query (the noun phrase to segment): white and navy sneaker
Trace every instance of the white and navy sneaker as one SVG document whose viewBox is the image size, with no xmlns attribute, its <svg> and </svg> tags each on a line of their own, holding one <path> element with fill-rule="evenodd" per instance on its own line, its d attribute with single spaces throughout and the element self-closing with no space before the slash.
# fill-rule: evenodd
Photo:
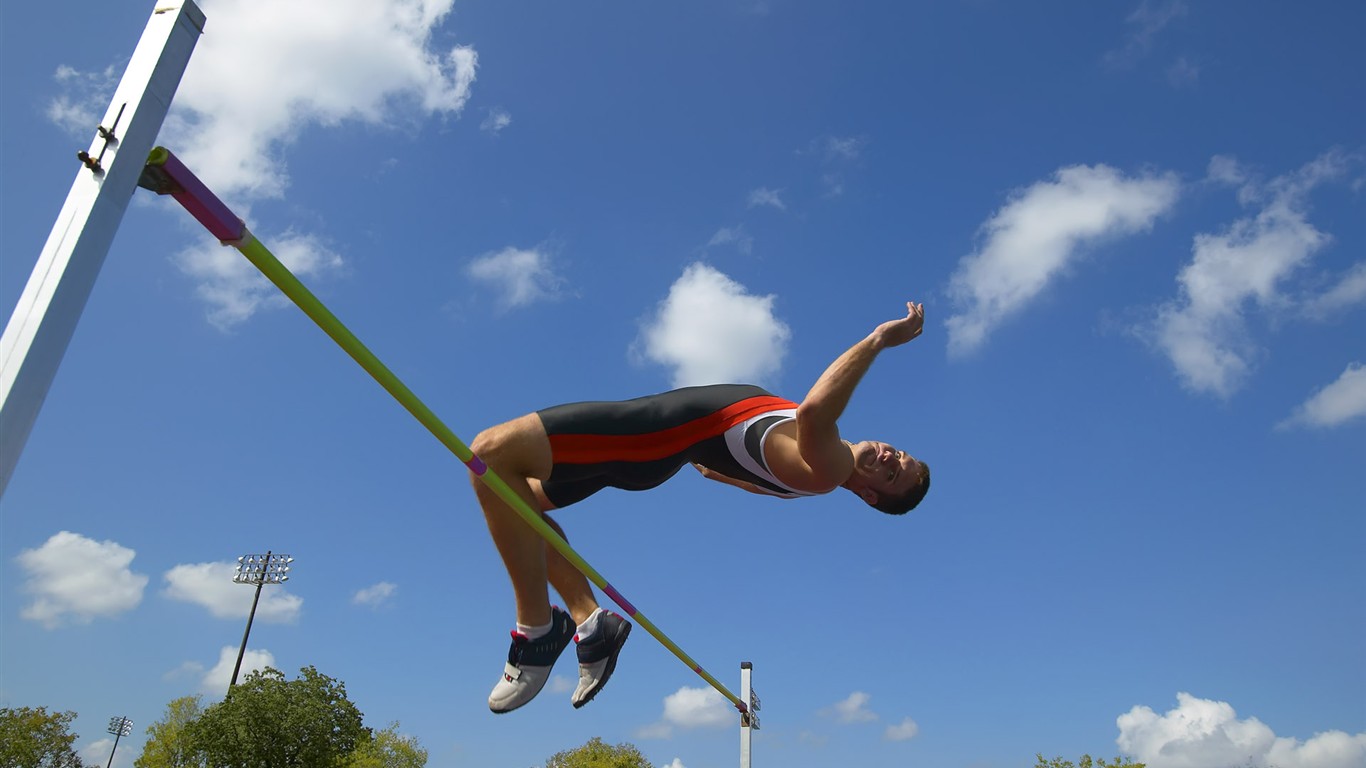
<svg viewBox="0 0 1366 768">
<path fill-rule="evenodd" d="M 571 617 L 557 607 L 552 607 L 552 628 L 547 634 L 533 640 L 517 630 L 512 632 L 512 641 L 503 675 L 493 689 L 489 697 L 489 708 L 496 713 L 506 713 L 518 708 L 532 700 L 542 689 L 548 680 L 553 666 L 558 657 L 569 644 L 575 633 L 575 625 Z"/>
<path fill-rule="evenodd" d="M 589 702 L 605 685 L 615 669 L 619 653 L 632 629 L 630 622 L 618 615 L 601 608 L 597 625 L 587 637 L 576 637 L 580 679 L 571 699 L 574 707 L 579 708 Z"/>
</svg>

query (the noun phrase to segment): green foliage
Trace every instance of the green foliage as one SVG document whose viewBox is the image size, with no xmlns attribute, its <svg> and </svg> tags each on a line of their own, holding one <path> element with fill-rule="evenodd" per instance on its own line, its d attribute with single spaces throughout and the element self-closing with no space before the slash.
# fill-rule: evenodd
<svg viewBox="0 0 1366 768">
<path fill-rule="evenodd" d="M 546 761 L 545 768 L 655 768 L 634 745 L 626 744 L 613 746 L 605 744 L 599 737 L 595 737 L 586 744 L 579 748 L 558 753 Z"/>
<path fill-rule="evenodd" d="M 359 745 L 347 758 L 343 764 L 344 768 L 423 768 L 426 764 L 428 757 L 427 751 L 421 747 L 415 737 L 401 735 L 397 733 L 398 723 L 391 723 L 386 729 L 373 733 L 370 738 Z"/>
<path fill-rule="evenodd" d="M 77 715 L 73 712 L 48 713 L 46 707 L 0 708 L 0 766 L 19 768 L 85 768 L 72 747 L 76 736 L 69 731 L 71 723 Z"/>
<path fill-rule="evenodd" d="M 1112 762 L 1102 758 L 1094 760 L 1089 754 L 1083 755 L 1078 763 L 1058 757 L 1047 760 L 1040 754 L 1036 754 L 1036 764 L 1034 768 L 1145 768 L 1145 764 L 1130 761 L 1126 758 L 1115 757 Z"/>
<path fill-rule="evenodd" d="M 309 666 L 303 668 L 298 679 L 288 682 L 281 671 L 269 668 L 253 673 L 231 690 L 225 700 L 208 708 L 184 729 L 199 760 L 216 768 L 327 768 L 343 765 L 348 755 L 371 738 L 371 732 L 363 725 L 361 713 L 346 696 L 344 685 Z"/>
<path fill-rule="evenodd" d="M 169 703 L 164 717 L 147 728 L 146 733 L 148 737 L 141 756 L 134 763 L 135 768 L 197 768 L 202 764 L 197 758 L 196 751 L 188 733 L 189 726 L 204 713 L 200 696 L 190 696 L 176 699 Z"/>
<path fill-rule="evenodd" d="M 390 768 L 425 768 L 428 754 L 413 737 L 399 735 L 397 722 L 377 733 L 364 726 L 361 711 L 347 698 L 344 685 L 309 666 L 301 669 L 299 678 L 289 682 L 279 670 L 269 669 L 253 673 L 231 690 L 225 700 L 205 709 L 199 696 L 172 700 L 163 718 L 147 729 L 148 739 L 135 768 Z M 9 764 L 0 762 L 0 768 L 9 768 Z"/>
</svg>

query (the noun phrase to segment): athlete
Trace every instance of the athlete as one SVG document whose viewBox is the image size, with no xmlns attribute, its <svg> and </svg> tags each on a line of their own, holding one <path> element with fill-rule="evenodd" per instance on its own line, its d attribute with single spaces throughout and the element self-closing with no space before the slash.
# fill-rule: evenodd
<svg viewBox="0 0 1366 768">
<path fill-rule="evenodd" d="M 627 401 L 577 403 L 540 410 L 483 431 L 470 448 L 563 537 L 563 529 L 545 513 L 580 501 L 605 487 L 642 491 L 660 485 L 690 462 L 703 476 L 756 493 L 791 498 L 824 494 L 843 487 L 882 512 L 901 515 L 918 505 L 931 484 L 927 465 L 883 442 L 848 442 L 840 438 L 837 423 L 862 377 L 882 350 L 909 342 L 922 334 L 924 305 L 907 302 L 907 316 L 883 323 L 830 364 L 799 405 L 747 384 L 691 387 Z M 632 626 L 625 618 L 599 607 L 587 579 L 532 529 L 491 489 L 472 473 L 471 479 L 493 539 L 512 580 L 518 620 L 503 673 L 488 698 L 491 711 L 505 713 L 530 702 L 546 684 L 555 661 L 572 639 L 577 640 L 580 680 L 570 700 L 577 709 L 590 701 L 607 682 Z M 547 583 L 563 598 L 567 611 L 550 605 Z"/>
</svg>

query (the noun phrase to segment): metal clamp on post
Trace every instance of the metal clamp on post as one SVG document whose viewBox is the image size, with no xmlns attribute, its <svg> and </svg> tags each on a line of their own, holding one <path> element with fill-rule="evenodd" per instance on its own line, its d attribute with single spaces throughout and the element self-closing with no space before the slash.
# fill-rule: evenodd
<svg viewBox="0 0 1366 768">
<path fill-rule="evenodd" d="M 103 174 L 102 161 L 106 151 L 111 144 L 117 145 L 119 141 L 115 132 L 127 106 L 126 101 L 120 108 L 111 127 L 106 128 L 102 125 L 98 126 L 97 131 L 99 137 L 103 139 L 104 143 L 97 157 L 92 157 L 88 152 L 83 150 L 78 152 L 77 156 L 85 166 L 98 175 Z"/>
</svg>

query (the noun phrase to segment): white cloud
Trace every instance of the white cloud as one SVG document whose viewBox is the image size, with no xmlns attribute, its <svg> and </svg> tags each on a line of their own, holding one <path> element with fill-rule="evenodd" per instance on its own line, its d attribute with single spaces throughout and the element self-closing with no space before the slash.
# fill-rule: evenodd
<svg viewBox="0 0 1366 768">
<path fill-rule="evenodd" d="M 332 127 L 348 121 L 388 127 L 431 116 L 459 114 L 469 97 L 478 59 L 472 48 L 458 46 L 442 51 L 432 47 L 432 33 L 452 9 L 453 0 L 311 0 L 265 4 L 251 0 L 209 0 L 203 4 L 209 23 L 183 78 L 166 130 L 169 145 L 219 196 L 280 197 L 289 184 L 283 151 L 312 126 Z M 251 56 L 243 55 L 242 41 L 252 41 Z"/>
<path fill-rule="evenodd" d="M 480 130 L 497 135 L 512 123 L 512 118 L 509 112 L 499 106 L 489 109 L 485 118 L 480 125 Z"/>
<path fill-rule="evenodd" d="M 22 618 L 38 622 L 49 630 L 68 622 L 87 625 L 96 617 L 112 617 L 135 608 L 141 601 L 148 577 L 131 571 L 129 567 L 136 552 L 111 541 L 98 542 L 75 533 L 63 531 L 54 535 L 38 548 L 22 550 L 15 559 L 28 577 L 21 589 L 33 597 L 32 602 L 21 610 Z"/>
<path fill-rule="evenodd" d="M 1240 183 L 1239 198 L 1246 203 L 1260 203 L 1263 207 L 1255 216 L 1239 219 L 1220 234 L 1199 233 L 1194 237 L 1193 260 L 1178 273 L 1179 297 L 1159 308 L 1151 328 L 1140 329 L 1140 336 L 1151 341 L 1169 358 L 1183 384 L 1192 391 L 1226 398 L 1239 388 L 1252 369 L 1261 350 L 1246 329 L 1244 307 L 1251 302 L 1269 310 L 1288 304 L 1279 284 L 1331 239 L 1306 221 L 1306 194 L 1320 183 L 1342 172 L 1345 160 L 1330 153 L 1310 163 L 1303 168 L 1264 185 L 1246 181 L 1248 175 L 1226 157 L 1211 161 L 1210 178 Z"/>
<path fill-rule="evenodd" d="M 225 646 L 220 649 L 220 655 L 217 664 L 205 674 L 200 683 L 200 692 L 207 696 L 216 697 L 223 696 L 230 686 L 240 647 Z M 243 655 L 241 666 L 238 675 L 239 683 L 247 677 L 250 672 L 264 669 L 268 667 L 275 667 L 275 659 L 268 650 L 248 648 Z"/>
<path fill-rule="evenodd" d="M 1177 707 L 1160 716 L 1147 706 L 1136 706 L 1116 719 L 1120 732 L 1117 743 L 1123 752 L 1151 768 L 1208 768 L 1212 766 L 1249 766 L 1256 768 L 1359 768 L 1366 763 L 1366 733 L 1352 735 L 1339 731 L 1321 732 L 1304 742 L 1293 738 L 1277 737 L 1269 727 L 1254 717 L 1239 719 L 1233 707 L 1224 702 L 1198 698 L 1183 692 L 1177 694 Z"/>
<path fill-rule="evenodd" d="M 780 194 L 781 190 L 776 190 L 764 187 L 760 187 L 751 191 L 748 196 L 748 207 L 766 206 L 775 208 L 782 211 L 786 211 L 786 205 L 782 200 Z"/>
<path fill-rule="evenodd" d="M 1326 428 L 1336 427 L 1353 420 L 1366 417 L 1366 367 L 1357 361 L 1349 364 L 1339 378 L 1316 392 L 1305 402 L 1296 408 L 1293 414 L 1278 426 L 1283 428 L 1295 426 Z"/>
<path fill-rule="evenodd" d="M 663 715 L 660 721 L 638 729 L 636 733 L 637 738 L 668 738 L 676 727 L 686 729 L 726 727 L 738 723 L 738 714 L 728 700 L 713 688 L 694 688 L 684 687 L 665 698 Z"/>
<path fill-rule="evenodd" d="M 742 224 L 734 227 L 723 227 L 716 232 L 709 241 L 707 247 L 713 247 L 723 245 L 733 244 L 740 253 L 747 255 L 752 252 L 753 239 L 746 231 Z"/>
<path fill-rule="evenodd" d="M 377 607 L 388 601 L 397 592 L 397 585 L 386 581 L 383 581 L 358 591 L 354 594 L 352 600 L 353 604 Z"/>
<path fill-rule="evenodd" d="M 245 619 L 249 615 L 255 591 L 254 586 L 232 582 L 237 564 L 228 562 L 205 563 L 176 565 L 164 574 L 166 585 L 163 595 L 172 599 L 195 604 L 207 608 L 214 617 L 224 619 Z M 282 585 L 267 585 L 262 590 L 255 616 L 255 620 L 276 623 L 288 623 L 297 620 L 302 606 L 302 598 L 288 593 Z"/>
<path fill-rule="evenodd" d="M 760 382 L 778 371 L 786 353 L 790 330 L 773 312 L 774 296 L 756 296 L 749 294 L 743 286 L 706 264 L 694 263 L 686 268 L 656 312 L 643 328 L 635 346 L 646 359 L 673 368 L 674 387 L 727 382 Z"/>
<path fill-rule="evenodd" d="M 1053 178 L 1014 193 L 1008 203 L 981 226 L 985 241 L 977 251 L 962 259 L 950 281 L 949 292 L 960 310 L 946 321 L 951 354 L 966 354 L 980 347 L 993 329 L 1025 307 L 1083 255 L 1084 247 L 1097 242 L 1150 229 L 1155 219 L 1174 205 L 1180 186 L 1174 175 L 1144 175 L 1128 178 L 1106 165 L 1065 167 L 1057 171 Z"/>
<path fill-rule="evenodd" d="M 674 758 L 674 760 L 667 764 L 660 767 L 662 768 L 686 768 L 680 758 Z"/>
<path fill-rule="evenodd" d="M 884 732 L 883 739 L 889 741 L 905 741 L 914 738 L 919 732 L 919 726 L 912 718 L 906 717 L 902 722 L 887 727 Z"/>
<path fill-rule="evenodd" d="M 181 252 L 174 260 L 178 268 L 196 282 L 196 293 L 208 306 L 207 316 L 210 323 L 221 330 L 226 331 L 247 320 L 262 307 L 289 305 L 289 300 L 274 286 L 236 249 L 209 242 L 202 242 Z M 326 247 L 318 237 L 290 230 L 277 237 L 261 240 L 283 265 L 301 279 L 323 277 L 340 272 L 344 266 L 341 257 Z"/>
<path fill-rule="evenodd" d="M 79 749 L 77 753 L 82 765 L 91 766 L 104 766 L 108 768 L 132 768 L 138 753 L 126 740 L 120 740 L 118 749 L 114 749 L 114 739 L 110 737 L 103 737 Z"/>
<path fill-rule="evenodd" d="M 866 693 L 857 691 L 852 693 L 845 699 L 837 703 L 830 708 L 822 711 L 824 715 L 835 718 L 838 722 L 847 724 L 876 721 L 879 716 L 866 707 L 871 697 Z"/>
<path fill-rule="evenodd" d="M 289 185 L 286 151 L 311 128 L 356 123 L 385 128 L 403 127 L 428 118 L 458 116 L 468 100 L 477 69 L 477 53 L 470 47 L 435 48 L 431 36 L 452 9 L 454 0 L 302 0 L 267 5 L 253 0 L 206 0 L 202 3 L 209 20 L 179 87 L 160 138 L 219 196 L 241 215 L 253 200 L 282 197 Z M 196 293 L 208 303 L 210 323 L 225 329 L 247 320 L 264 303 L 277 301 L 276 292 L 234 253 L 193 248 L 175 257 L 180 269 L 196 281 Z M 118 82 L 114 67 L 87 73 L 64 66 L 56 70 L 61 92 L 47 107 L 48 118 L 68 131 L 92 134 Z M 340 267 L 340 259 L 309 236 L 290 233 L 282 244 L 271 244 L 280 260 L 292 268 L 286 250 L 319 271 Z M 243 40 L 252 40 L 250 55 L 244 55 Z"/>
<path fill-rule="evenodd" d="M 498 305 L 505 310 L 558 298 L 566 281 L 553 270 L 549 254 L 542 248 L 528 250 L 506 247 L 500 251 L 483 254 L 471 261 L 465 270 L 468 276 L 491 287 L 496 292 Z"/>
</svg>

